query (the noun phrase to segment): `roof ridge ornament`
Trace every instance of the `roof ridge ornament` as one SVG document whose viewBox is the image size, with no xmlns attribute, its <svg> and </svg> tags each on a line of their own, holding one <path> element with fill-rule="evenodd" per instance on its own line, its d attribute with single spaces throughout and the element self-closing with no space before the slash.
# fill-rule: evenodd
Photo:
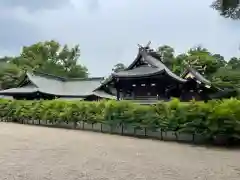
<svg viewBox="0 0 240 180">
<path fill-rule="evenodd" d="M 151 41 L 149 41 L 145 46 L 138 44 L 137 44 L 140 49 L 146 49 L 146 50 L 150 49 L 150 47 Z"/>
</svg>

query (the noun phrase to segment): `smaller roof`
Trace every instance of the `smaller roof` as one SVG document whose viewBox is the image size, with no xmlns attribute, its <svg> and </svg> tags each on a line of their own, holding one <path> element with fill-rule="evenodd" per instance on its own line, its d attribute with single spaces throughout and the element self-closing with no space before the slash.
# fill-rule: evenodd
<svg viewBox="0 0 240 180">
<path fill-rule="evenodd" d="M 209 85 L 211 85 L 211 82 L 208 80 L 196 70 L 193 68 L 189 66 L 188 66 L 186 71 L 183 73 L 182 77 L 186 77 L 187 74 L 190 73 L 199 81 L 202 83 Z"/>
<path fill-rule="evenodd" d="M 60 97 L 71 97 L 71 98 L 75 97 L 81 98 L 85 98 L 91 95 L 96 95 L 98 94 L 104 97 L 111 97 L 106 94 L 106 93 L 95 91 L 100 88 L 103 78 L 101 77 L 84 78 L 80 78 L 68 79 L 56 76 L 43 73 L 38 73 L 34 72 L 32 73 L 27 73 L 24 81 L 28 80 L 30 83 L 29 85 L 17 88 L 13 88 L 5 90 L 0 91 L 0 95 L 22 94 L 36 93 L 37 92 L 41 93 L 48 94 Z M 110 98 L 113 99 L 113 97 Z"/>
<path fill-rule="evenodd" d="M 43 93 L 50 94 L 58 96 L 67 97 L 85 97 L 91 95 L 95 89 L 96 89 L 100 86 L 103 79 L 102 77 L 82 78 L 77 78 L 69 79 L 65 78 L 38 72 L 39 73 L 33 72 L 35 73 L 27 73 L 27 76 L 32 83 L 33 84 L 38 88 L 38 91 Z"/>
<path fill-rule="evenodd" d="M 33 86 L 24 86 L 26 87 L 14 88 L 8 89 L 0 91 L 0 95 L 5 95 L 20 94 L 26 94 L 39 92 L 38 88 L 37 88 Z"/>
</svg>

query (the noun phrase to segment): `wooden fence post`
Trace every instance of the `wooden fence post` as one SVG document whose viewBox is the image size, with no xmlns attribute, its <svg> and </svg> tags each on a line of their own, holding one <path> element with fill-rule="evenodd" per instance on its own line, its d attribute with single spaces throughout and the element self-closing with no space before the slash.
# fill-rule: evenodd
<svg viewBox="0 0 240 180">
<path fill-rule="evenodd" d="M 113 129 L 112 124 L 108 126 L 110 126 L 110 133 L 112 133 Z"/>
<path fill-rule="evenodd" d="M 124 131 L 124 127 L 122 123 L 121 124 L 121 134 L 122 136 L 124 132 L 122 131 Z"/>
<path fill-rule="evenodd" d="M 75 119 L 73 122 L 73 129 L 76 129 L 77 125 L 77 121 Z"/>
<path fill-rule="evenodd" d="M 175 132 L 175 136 L 177 141 L 178 141 L 178 134 L 179 133 Z"/>
<path fill-rule="evenodd" d="M 163 132 L 161 128 L 160 130 L 161 140 L 163 140 Z"/>
</svg>

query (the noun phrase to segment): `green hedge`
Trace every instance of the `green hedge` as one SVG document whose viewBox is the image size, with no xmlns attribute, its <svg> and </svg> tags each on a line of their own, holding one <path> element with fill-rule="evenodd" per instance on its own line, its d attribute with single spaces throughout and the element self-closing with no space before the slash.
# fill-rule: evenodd
<svg viewBox="0 0 240 180">
<path fill-rule="evenodd" d="M 221 101 L 209 101 L 208 103 L 198 102 L 182 103 L 175 99 L 170 102 L 166 103 L 163 102 L 152 106 L 135 104 L 130 102 L 122 101 L 117 102 L 113 101 L 88 102 L 64 101 L 57 100 L 47 101 L 23 101 L 0 99 L 0 115 L 1 119 L 9 119 L 17 121 L 26 120 L 48 120 L 54 122 L 68 121 L 76 124 L 81 121 L 94 124 L 95 123 L 105 123 L 114 126 L 133 126 L 136 128 L 161 129 L 163 131 L 173 131 L 181 133 L 200 134 L 206 137 L 213 138 L 220 135 L 229 138 L 236 139 L 240 139 L 240 100 L 234 99 L 229 99 Z"/>
</svg>

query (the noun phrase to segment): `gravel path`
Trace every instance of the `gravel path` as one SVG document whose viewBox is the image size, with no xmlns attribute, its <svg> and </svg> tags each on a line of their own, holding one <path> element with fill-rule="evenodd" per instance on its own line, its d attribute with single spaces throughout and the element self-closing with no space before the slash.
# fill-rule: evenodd
<svg viewBox="0 0 240 180">
<path fill-rule="evenodd" d="M 196 180 L 240 180 L 240 150 L 210 149 L 202 147 L 195 147 L 190 145 L 138 139 L 97 133 L 32 126 L 7 123 L 0 123 L 0 180 Z"/>
</svg>

